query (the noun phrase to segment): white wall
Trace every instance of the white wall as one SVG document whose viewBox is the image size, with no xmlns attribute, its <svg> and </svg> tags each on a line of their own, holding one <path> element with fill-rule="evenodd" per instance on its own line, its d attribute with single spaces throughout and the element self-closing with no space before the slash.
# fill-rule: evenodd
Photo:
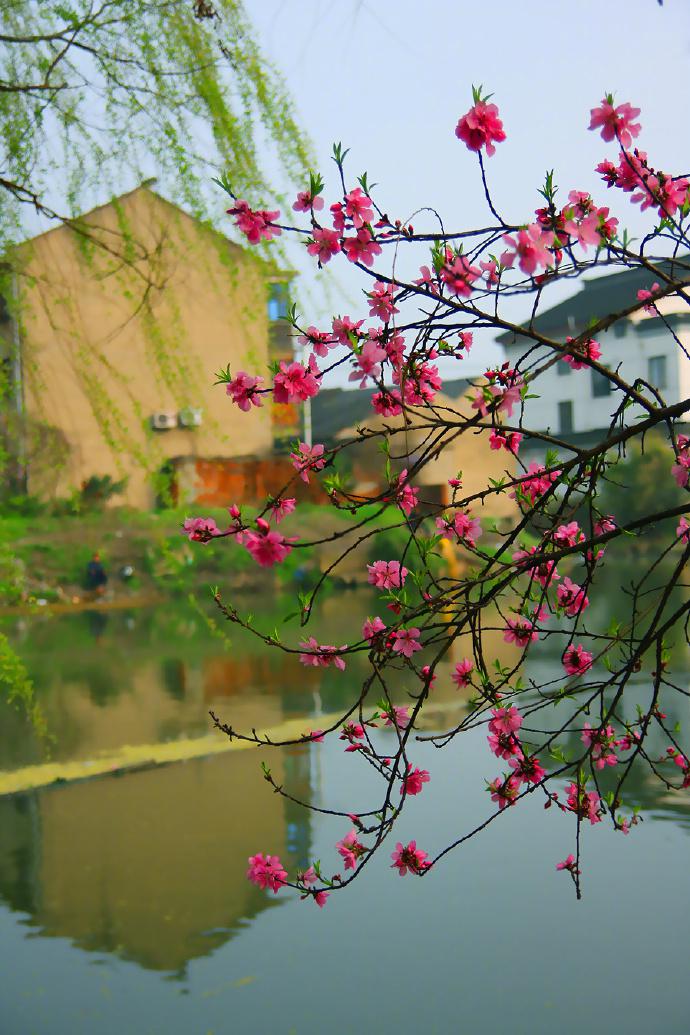
<svg viewBox="0 0 690 1035">
<path fill-rule="evenodd" d="M 531 383 L 530 394 L 538 394 L 540 398 L 528 399 L 525 404 L 525 425 L 539 431 L 549 430 L 554 434 L 559 435 L 559 401 L 573 402 L 573 432 L 579 433 L 607 427 L 622 397 L 617 390 L 606 396 L 594 397 L 592 389 L 592 372 L 589 368 L 573 371 L 563 360 L 559 360 Z M 649 358 L 666 356 L 666 387 L 659 390 L 668 405 L 690 396 L 690 363 L 660 320 L 654 320 L 654 327 L 646 320 L 639 320 L 636 325 L 626 322 L 624 335 L 617 337 L 613 329 L 598 336 L 598 340 L 602 350 L 601 363 L 616 371 L 631 384 L 639 376 L 649 380 Z M 524 342 L 506 346 L 506 353 L 511 365 L 516 365 L 526 350 Z M 546 348 L 532 354 L 531 361 L 548 359 L 553 354 Z M 690 328 L 679 331 L 679 337 L 687 343 L 690 353 Z M 637 407 L 626 411 L 626 423 L 635 419 Z"/>
</svg>

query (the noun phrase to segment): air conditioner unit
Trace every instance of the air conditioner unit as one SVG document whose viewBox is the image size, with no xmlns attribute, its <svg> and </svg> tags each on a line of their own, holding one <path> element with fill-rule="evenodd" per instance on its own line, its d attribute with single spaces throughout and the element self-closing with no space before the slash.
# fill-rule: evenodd
<svg viewBox="0 0 690 1035">
<path fill-rule="evenodd" d="M 152 429 L 161 431 L 164 430 L 169 430 L 177 427 L 177 415 L 172 412 L 158 412 L 151 415 L 150 421 Z"/>
<path fill-rule="evenodd" d="M 199 408 L 188 407 L 178 412 L 178 423 L 181 428 L 192 428 L 200 426 L 202 422 L 202 410 Z"/>
</svg>

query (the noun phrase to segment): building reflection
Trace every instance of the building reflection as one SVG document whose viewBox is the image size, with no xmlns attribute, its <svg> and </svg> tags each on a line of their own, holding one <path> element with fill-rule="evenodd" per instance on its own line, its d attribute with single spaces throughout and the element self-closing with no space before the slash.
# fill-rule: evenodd
<svg viewBox="0 0 690 1035">
<path fill-rule="evenodd" d="M 115 954 L 147 968 L 182 975 L 189 961 L 212 953 L 261 912 L 280 904 L 281 899 L 257 889 L 245 879 L 247 857 L 259 850 L 279 854 L 291 870 L 308 862 L 311 843 L 310 812 L 271 792 L 261 777 L 257 752 L 239 752 L 114 778 L 108 778 L 0 800 L 0 838 L 5 849 L 0 857 L 0 895 L 11 909 L 27 914 L 27 922 L 48 937 L 67 937 L 84 950 Z M 313 794 L 312 747 L 274 753 L 270 762 L 275 775 L 296 797 L 311 801 Z"/>
</svg>

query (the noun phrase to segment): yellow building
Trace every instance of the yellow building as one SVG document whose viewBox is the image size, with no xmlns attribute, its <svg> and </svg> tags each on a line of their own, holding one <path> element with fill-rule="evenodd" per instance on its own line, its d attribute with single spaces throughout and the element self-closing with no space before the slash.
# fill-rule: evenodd
<svg viewBox="0 0 690 1035">
<path fill-rule="evenodd" d="M 452 396 L 439 392 L 434 400 L 435 416 L 427 408 L 408 406 L 404 415 L 385 417 L 378 415 L 371 407 L 371 392 L 323 391 L 314 401 L 314 425 L 316 438 L 332 443 L 352 442 L 347 451 L 353 493 L 364 496 L 376 496 L 386 489 L 384 478 L 385 461 L 380 448 L 383 432 L 389 431 L 390 460 L 393 470 L 411 469 L 426 456 L 432 429 L 434 448 L 421 469 L 411 480 L 420 490 L 420 500 L 435 512 L 450 504 L 454 495 L 447 482 L 462 473 L 462 488 L 457 495 L 458 501 L 478 495 L 471 508 L 475 517 L 494 519 L 509 527 L 514 525 L 520 510 L 507 491 L 502 493 L 488 492 L 484 498 L 479 497 L 491 487 L 491 481 L 508 480 L 517 474 L 517 464 L 511 453 L 491 449 L 488 428 L 478 429 L 468 423 L 476 416 L 467 395 L 469 385 L 465 382 L 451 382 L 445 386 L 458 392 Z M 447 420 L 448 426 L 441 434 L 436 427 L 437 419 Z"/>
<path fill-rule="evenodd" d="M 292 354 L 287 324 L 277 322 L 286 309 L 288 275 L 274 272 L 251 252 L 236 245 L 159 196 L 146 184 L 81 217 L 78 230 L 62 224 L 21 245 L 14 254 L 0 326 L 11 392 L 3 407 L 2 431 L 14 458 L 18 484 L 30 493 L 46 498 L 67 496 L 92 476 L 126 479 L 126 488 L 116 501 L 143 508 L 151 506 L 177 464 L 234 458 L 267 458 L 273 453 L 274 425 L 289 431 L 290 415 L 276 414 L 269 401 L 245 414 L 229 401 L 222 385 L 214 386 L 216 372 L 227 367 L 265 376 L 269 360 Z"/>
</svg>

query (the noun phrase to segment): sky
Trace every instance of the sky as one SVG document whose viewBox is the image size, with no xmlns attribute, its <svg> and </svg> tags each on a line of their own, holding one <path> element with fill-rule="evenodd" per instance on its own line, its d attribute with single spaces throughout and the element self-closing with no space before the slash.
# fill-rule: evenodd
<svg viewBox="0 0 690 1035">
<path fill-rule="evenodd" d="M 313 142 L 317 168 L 325 178 L 327 205 L 337 199 L 339 189 L 331 156 L 334 140 L 350 148 L 347 163 L 351 185 L 366 170 L 379 206 L 393 218 L 414 222 L 416 231 L 438 227 L 423 206 L 435 207 L 450 230 L 465 230 L 491 224 L 475 157 L 454 134 L 456 123 L 472 104 L 472 85 L 482 85 L 498 106 L 508 138 L 485 163 L 494 202 L 509 224 L 532 222 L 546 171 L 553 168 L 562 205 L 571 189 L 590 191 L 599 205 L 607 205 L 634 237 L 651 225 L 620 191 L 607 190 L 594 169 L 605 158 L 616 159 L 616 148 L 588 130 L 590 109 L 608 92 L 641 108 L 642 133 L 635 143 L 648 152 L 652 165 L 677 175 L 690 172 L 686 129 L 690 121 L 690 0 L 589 0 L 494 0 L 481 6 L 473 0 L 436 0 L 423 5 L 417 0 L 244 0 L 263 52 L 282 73 L 302 124 Z M 334 314 L 365 315 L 362 274 L 341 257 L 321 278 L 302 247 L 292 247 L 287 256 L 298 273 L 302 322 L 326 328 Z M 442 375 L 474 377 L 503 355 L 487 330 L 461 365 L 441 362 Z M 209 195 L 222 217 L 218 225 L 233 237 L 223 195 L 209 182 Z M 544 292 L 544 308 L 556 303 L 573 290 L 572 285 L 554 284 Z M 528 302 L 517 299 L 505 303 L 504 315 L 518 322 L 528 315 Z M 270 146 L 263 155 L 268 173 L 277 175 Z M 417 253 L 409 276 L 430 257 Z M 44 228 L 38 218 L 31 232 Z M 153 164 L 146 176 L 158 174 Z M 93 197 L 93 205 L 109 200 Z"/>
<path fill-rule="evenodd" d="M 245 0 L 264 52 L 282 72 L 316 152 L 318 167 L 326 179 L 327 204 L 336 198 L 335 167 L 329 156 L 336 139 L 351 148 L 348 160 L 353 179 L 366 169 L 380 205 L 390 216 L 405 219 L 425 204 L 438 208 L 447 226 L 459 230 L 490 223 L 475 157 L 454 135 L 455 124 L 472 103 L 472 85 L 482 84 L 500 110 L 507 137 L 486 164 L 493 197 L 507 222 L 531 222 L 546 169 L 553 168 L 563 204 L 570 189 L 590 190 L 598 204 L 608 204 L 631 233 L 638 234 L 649 225 L 625 195 L 607 189 L 593 169 L 604 158 L 616 159 L 616 149 L 588 130 L 590 109 L 608 92 L 641 108 L 642 135 L 636 141 L 657 167 L 676 174 L 690 171 L 686 129 L 690 120 L 690 0 L 597 0 L 519 0 L 496 0 L 482 6 L 463 0 L 441 0 L 423 5 L 416 0 Z M 309 267 L 295 258 L 309 296 L 308 322 L 317 322 L 328 312 L 355 312 L 362 279 L 342 263 L 332 299 L 326 300 Z M 497 354 L 487 339 L 463 364 L 462 375 L 475 375 Z M 570 289 L 555 284 L 547 304 L 556 304 Z M 526 303 L 516 301 L 510 316 L 521 320 Z M 424 215 L 414 219 L 416 230 L 425 226 Z"/>
</svg>

